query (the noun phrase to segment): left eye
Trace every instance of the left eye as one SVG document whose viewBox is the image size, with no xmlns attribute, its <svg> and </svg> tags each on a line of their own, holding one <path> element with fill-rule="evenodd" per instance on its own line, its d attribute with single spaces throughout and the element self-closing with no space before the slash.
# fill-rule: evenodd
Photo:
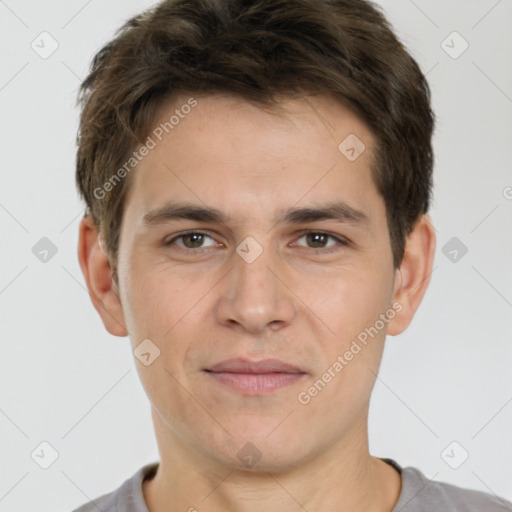
<svg viewBox="0 0 512 512">
<path fill-rule="evenodd" d="M 216 244 L 213 238 L 202 232 L 189 232 L 177 236 L 164 243 L 166 246 L 170 246 L 174 244 L 181 249 L 187 250 L 200 249 L 207 247 L 202 245 L 207 238 L 214 242 L 208 246 L 215 246 Z M 348 242 L 341 238 L 322 232 L 314 232 L 310 231 L 301 234 L 298 240 L 305 238 L 309 248 L 313 248 L 320 249 L 336 247 L 338 245 L 347 246 Z M 335 241 L 336 243 L 330 245 L 326 245 L 329 239 Z M 178 240 L 182 241 L 182 245 L 177 243 Z M 293 244 L 304 247 L 303 245 L 295 243 Z M 308 244 L 314 244 L 312 246 Z"/>
<path fill-rule="evenodd" d="M 320 248 L 320 249 L 328 247 L 334 247 L 337 245 L 349 245 L 344 240 L 324 232 L 308 232 L 302 234 L 299 239 L 306 237 L 307 243 L 320 244 L 321 247 L 316 246 L 311 248 Z M 330 246 L 325 246 L 325 244 L 329 238 L 337 242 L 339 244 L 334 244 Z"/>
</svg>

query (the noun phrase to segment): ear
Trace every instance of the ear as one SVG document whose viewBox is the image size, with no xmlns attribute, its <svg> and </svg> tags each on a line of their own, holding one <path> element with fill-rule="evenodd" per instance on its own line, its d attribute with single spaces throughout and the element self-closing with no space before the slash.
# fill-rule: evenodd
<svg viewBox="0 0 512 512">
<path fill-rule="evenodd" d="M 99 314 L 107 331 L 114 336 L 127 336 L 127 331 L 124 316 L 117 288 L 111 276 L 111 268 L 107 257 L 99 241 L 99 235 L 91 216 L 85 216 L 82 220 L 79 227 L 78 256 L 81 269 L 84 276 L 92 303 Z"/>
<path fill-rule="evenodd" d="M 427 215 L 423 215 L 417 222 L 413 230 L 407 239 L 404 256 L 400 268 L 396 270 L 393 301 L 400 304 L 402 308 L 394 318 L 389 322 L 387 333 L 393 336 L 400 334 L 408 327 L 423 298 L 430 281 L 436 245 L 436 238 L 431 219 Z"/>
</svg>

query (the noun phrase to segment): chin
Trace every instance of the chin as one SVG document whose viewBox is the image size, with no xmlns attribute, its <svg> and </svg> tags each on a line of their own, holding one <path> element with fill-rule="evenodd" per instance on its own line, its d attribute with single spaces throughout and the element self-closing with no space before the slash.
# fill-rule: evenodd
<svg viewBox="0 0 512 512">
<path fill-rule="evenodd" d="M 216 462 L 236 470 L 248 471 L 253 473 L 262 472 L 281 472 L 288 471 L 314 457 L 315 447 L 303 442 L 308 438 L 313 440 L 315 436 L 310 436 L 311 430 L 301 433 L 295 428 L 283 428 L 278 432 L 277 426 L 282 419 L 278 420 L 266 418 L 263 422 L 256 422 L 262 428 L 256 429 L 253 421 L 250 428 L 241 428 L 232 431 L 232 426 L 227 428 L 235 437 L 234 439 L 229 437 L 219 444 L 215 442 L 202 444 L 201 448 L 204 450 L 206 445 L 210 444 L 209 454 Z M 243 432 L 243 435 L 236 435 L 236 432 Z"/>
</svg>

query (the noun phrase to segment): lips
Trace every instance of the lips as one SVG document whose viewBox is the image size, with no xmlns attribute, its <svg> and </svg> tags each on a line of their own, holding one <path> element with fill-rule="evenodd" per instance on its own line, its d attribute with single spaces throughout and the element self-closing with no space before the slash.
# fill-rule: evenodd
<svg viewBox="0 0 512 512">
<path fill-rule="evenodd" d="M 298 367 L 277 359 L 267 359 L 259 361 L 252 361 L 241 358 L 234 358 L 221 361 L 205 371 L 220 373 L 258 374 L 284 373 L 289 374 L 302 374 L 306 373 Z"/>
<path fill-rule="evenodd" d="M 214 382 L 244 395 L 255 396 L 272 395 L 281 389 L 296 384 L 305 378 L 306 373 L 298 367 L 277 359 L 267 359 L 259 361 L 252 361 L 242 358 L 235 358 L 222 361 L 205 370 L 205 374 Z"/>
</svg>

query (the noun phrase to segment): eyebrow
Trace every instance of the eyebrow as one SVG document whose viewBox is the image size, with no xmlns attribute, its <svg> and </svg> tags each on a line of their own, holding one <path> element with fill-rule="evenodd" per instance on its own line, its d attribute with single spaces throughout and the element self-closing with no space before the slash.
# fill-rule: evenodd
<svg viewBox="0 0 512 512">
<path fill-rule="evenodd" d="M 324 205 L 301 207 L 295 207 L 279 212 L 276 223 L 285 223 L 296 224 L 327 220 L 335 220 L 344 223 L 363 226 L 368 226 L 370 222 L 369 216 L 365 213 L 350 206 L 342 201 L 338 201 Z M 229 224 L 230 218 L 225 213 L 215 208 L 185 203 L 168 203 L 144 215 L 142 223 L 146 226 L 156 225 L 175 220 L 190 220 L 207 223 Z"/>
</svg>

